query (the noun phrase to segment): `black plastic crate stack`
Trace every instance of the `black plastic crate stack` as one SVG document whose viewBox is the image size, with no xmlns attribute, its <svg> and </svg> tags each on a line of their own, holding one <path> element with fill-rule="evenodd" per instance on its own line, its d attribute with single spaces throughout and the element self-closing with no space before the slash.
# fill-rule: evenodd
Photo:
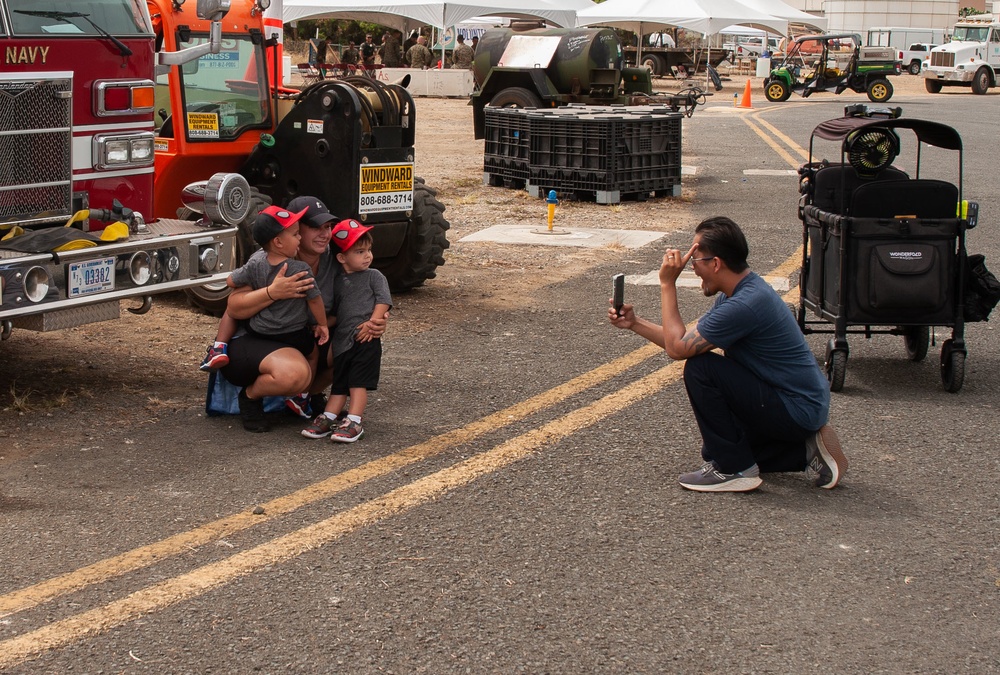
<svg viewBox="0 0 1000 675">
<path fill-rule="evenodd" d="M 618 203 L 624 199 L 645 199 L 651 194 L 658 196 L 679 196 L 681 192 L 681 115 L 664 106 L 569 106 L 555 109 L 487 109 L 487 133 L 485 171 L 487 184 L 526 188 L 532 196 L 545 197 L 549 190 L 606 204 Z M 522 166 L 527 167 L 527 176 L 523 173 Z M 530 152 L 524 156 L 525 145 Z"/>
<path fill-rule="evenodd" d="M 644 199 L 652 193 L 658 196 L 679 196 L 681 187 L 681 114 L 659 106 L 570 107 L 529 114 L 531 148 L 528 192 L 534 196 L 543 196 L 552 188 L 561 193 L 572 192 L 579 198 L 592 198 L 599 203 L 617 203 L 624 199 Z"/>
<path fill-rule="evenodd" d="M 488 107 L 484 108 L 486 125 L 485 129 L 484 184 L 512 188 L 524 188 L 529 177 L 529 122 L 524 110 L 513 108 Z"/>
</svg>

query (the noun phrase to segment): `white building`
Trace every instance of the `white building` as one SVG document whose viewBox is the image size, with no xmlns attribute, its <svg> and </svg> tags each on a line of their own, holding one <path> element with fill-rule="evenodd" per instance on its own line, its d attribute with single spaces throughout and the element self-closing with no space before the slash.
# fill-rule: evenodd
<svg viewBox="0 0 1000 675">
<path fill-rule="evenodd" d="M 804 11 L 820 15 L 828 19 L 828 32 L 856 32 L 865 35 L 870 27 L 901 27 L 950 29 L 957 19 L 960 7 L 974 7 L 981 10 L 988 9 L 992 3 L 987 0 L 930 0 L 785 0 L 791 5 Z"/>
</svg>

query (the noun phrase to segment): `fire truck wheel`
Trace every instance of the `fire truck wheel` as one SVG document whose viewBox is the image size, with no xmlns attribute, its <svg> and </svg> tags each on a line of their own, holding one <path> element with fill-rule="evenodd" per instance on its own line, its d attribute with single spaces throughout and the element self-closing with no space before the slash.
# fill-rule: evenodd
<svg viewBox="0 0 1000 675">
<path fill-rule="evenodd" d="M 871 102 L 881 103 L 889 100 L 893 93 L 893 88 L 891 83 L 887 79 L 879 78 L 873 80 L 868 84 L 867 91 L 867 95 Z"/>
<path fill-rule="evenodd" d="M 977 71 L 971 83 L 971 88 L 973 93 L 979 95 L 986 94 L 990 86 L 990 76 L 987 68 L 983 67 Z"/>
<path fill-rule="evenodd" d="M 252 253 L 256 250 L 257 246 L 252 237 L 252 228 L 258 212 L 272 203 L 271 197 L 261 193 L 255 188 L 251 186 L 251 207 L 246 217 L 239 225 L 236 240 L 236 258 L 230 269 L 234 269 L 243 265 Z M 226 309 L 230 290 L 224 281 L 187 289 L 185 293 L 191 306 L 217 316 L 221 316 Z M 187 219 L 192 218 L 192 212 L 181 207 L 178 211 L 178 218 Z"/>
<path fill-rule="evenodd" d="M 490 105 L 496 107 L 537 108 L 542 107 L 542 102 L 540 98 L 536 93 L 521 87 L 509 87 L 498 92 L 490 101 Z"/>
<path fill-rule="evenodd" d="M 942 84 L 938 81 L 930 79 L 925 79 L 925 88 L 928 93 L 940 93 L 942 88 Z"/>
<path fill-rule="evenodd" d="M 427 186 L 422 178 L 415 177 L 414 182 L 413 209 L 407 236 L 398 254 L 392 259 L 375 260 L 375 265 L 386 277 L 392 291 L 403 291 L 420 286 L 427 280 L 436 277 L 436 268 L 445 262 L 443 253 L 450 245 L 445 234 L 451 225 L 444 217 L 445 206 L 436 197 L 437 191 Z"/>
</svg>

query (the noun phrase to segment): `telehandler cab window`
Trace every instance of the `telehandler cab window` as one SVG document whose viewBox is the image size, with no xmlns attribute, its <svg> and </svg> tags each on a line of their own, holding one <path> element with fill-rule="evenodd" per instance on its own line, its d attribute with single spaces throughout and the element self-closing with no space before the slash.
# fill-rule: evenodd
<svg viewBox="0 0 1000 675">
<path fill-rule="evenodd" d="M 152 34 L 152 28 L 147 24 L 145 8 L 139 4 L 141 0 L 74 0 L 70 2 L 63 0 L 8 0 L 12 35 L 105 35 L 126 36 Z"/>
<path fill-rule="evenodd" d="M 208 54 L 181 67 L 180 74 L 184 108 L 187 118 L 184 126 L 189 141 L 204 141 L 233 140 L 249 128 L 265 128 L 270 126 L 270 104 L 265 73 L 264 52 L 246 36 L 232 37 L 223 35 L 222 48 L 218 54 Z M 188 43 L 182 43 L 183 47 L 207 41 L 207 36 L 192 36 Z"/>
</svg>

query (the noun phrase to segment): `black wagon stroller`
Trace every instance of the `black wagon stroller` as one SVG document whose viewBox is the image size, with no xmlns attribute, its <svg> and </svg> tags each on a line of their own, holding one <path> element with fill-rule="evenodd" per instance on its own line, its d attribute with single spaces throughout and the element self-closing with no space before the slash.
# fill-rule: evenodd
<svg viewBox="0 0 1000 675">
<path fill-rule="evenodd" d="M 977 206 L 962 201 L 962 144 L 960 135 L 950 126 L 930 121 L 902 118 L 900 108 L 875 110 L 862 105 L 846 107 L 845 116 L 820 123 L 811 133 L 808 163 L 800 167 L 800 218 L 803 224 L 803 245 L 798 322 L 804 333 L 830 333 L 824 367 L 833 392 L 843 389 L 849 351 L 847 334 L 889 334 L 903 337 L 907 358 L 918 362 L 927 355 L 932 327 L 950 327 L 953 333 L 941 344 L 941 375 L 945 390 L 955 393 L 963 386 L 966 354 L 962 295 L 966 260 L 965 233 L 976 224 Z M 921 178 L 921 148 L 932 146 L 957 153 L 957 182 Z M 917 142 L 915 172 L 911 175 L 892 165 L 900 151 L 900 131 L 912 132 Z M 839 143 L 840 161 L 814 160 L 814 145 L 818 139 Z"/>
</svg>

